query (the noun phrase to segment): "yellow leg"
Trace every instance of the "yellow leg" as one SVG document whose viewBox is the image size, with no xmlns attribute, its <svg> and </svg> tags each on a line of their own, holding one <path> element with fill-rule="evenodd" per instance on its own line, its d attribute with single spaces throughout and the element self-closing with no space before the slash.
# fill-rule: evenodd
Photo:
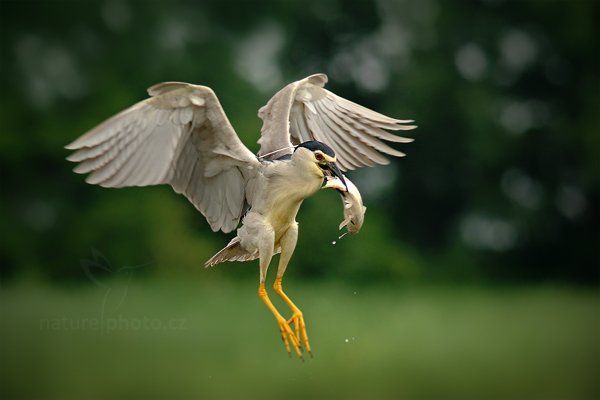
<svg viewBox="0 0 600 400">
<path fill-rule="evenodd" d="M 289 343 L 290 341 L 297 355 L 303 360 L 302 352 L 300 346 L 299 340 L 290 327 L 289 323 L 286 320 L 278 311 L 272 303 L 269 298 L 266 291 L 264 286 L 264 282 L 260 282 L 258 293 L 260 298 L 274 315 L 278 323 L 281 333 L 282 339 L 285 345 L 287 352 L 291 357 L 291 351 Z"/>
<path fill-rule="evenodd" d="M 282 288 L 282 277 L 278 276 L 275 280 L 274 285 L 274 290 L 284 301 L 292 311 L 293 313 L 292 317 L 287 321 L 288 325 L 295 324 L 296 336 L 298 343 L 301 339 L 307 352 L 312 356 L 311 349 L 306 330 L 305 321 L 304 323 L 303 315 L 299 308 L 294 304 L 284 292 Z"/>
</svg>

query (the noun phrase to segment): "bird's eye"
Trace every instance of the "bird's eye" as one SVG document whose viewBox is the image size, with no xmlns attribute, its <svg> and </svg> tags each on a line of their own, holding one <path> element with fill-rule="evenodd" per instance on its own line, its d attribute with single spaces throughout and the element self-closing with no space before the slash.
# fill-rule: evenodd
<svg viewBox="0 0 600 400">
<path fill-rule="evenodd" d="M 317 161 L 322 161 L 324 158 L 323 154 L 319 153 L 315 153 L 315 157 Z"/>
</svg>

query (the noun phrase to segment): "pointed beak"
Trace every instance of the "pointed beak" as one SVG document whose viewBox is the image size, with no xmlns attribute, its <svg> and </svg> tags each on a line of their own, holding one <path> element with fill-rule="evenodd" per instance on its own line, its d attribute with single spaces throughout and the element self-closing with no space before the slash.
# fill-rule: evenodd
<svg viewBox="0 0 600 400">
<path fill-rule="evenodd" d="M 346 189 L 346 191 L 348 191 L 348 187 L 341 171 L 335 162 L 328 162 L 325 166 L 332 174 L 334 176 L 341 180 L 344 185 Z"/>
</svg>

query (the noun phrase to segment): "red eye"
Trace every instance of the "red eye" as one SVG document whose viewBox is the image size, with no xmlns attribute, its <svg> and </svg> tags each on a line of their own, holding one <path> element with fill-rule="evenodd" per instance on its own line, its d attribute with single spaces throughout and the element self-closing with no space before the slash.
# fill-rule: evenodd
<svg viewBox="0 0 600 400">
<path fill-rule="evenodd" d="M 315 153 L 315 156 L 316 160 L 321 161 L 324 159 L 324 158 L 323 154 L 319 153 Z"/>
</svg>

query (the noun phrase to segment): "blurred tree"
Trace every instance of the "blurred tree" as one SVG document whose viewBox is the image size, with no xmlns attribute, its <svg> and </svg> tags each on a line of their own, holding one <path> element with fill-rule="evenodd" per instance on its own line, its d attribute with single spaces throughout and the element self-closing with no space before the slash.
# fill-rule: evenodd
<svg viewBox="0 0 600 400">
<path fill-rule="evenodd" d="M 63 279 L 84 277 L 78 261 L 96 247 L 121 266 L 150 262 L 155 270 L 195 270 L 228 239 L 214 234 L 193 207 L 166 187 L 111 191 L 86 185 L 65 160 L 63 146 L 107 117 L 144 97 L 144 88 L 166 79 L 201 83 L 214 88 L 240 137 L 254 151 L 261 126 L 255 112 L 283 84 L 320 70 L 329 74 L 332 91 L 393 116 L 417 119 L 416 143 L 403 147 L 410 156 L 387 167 L 353 173 L 369 209 L 363 233 L 331 246 L 342 211 L 336 195 L 322 194 L 306 202 L 300 214 L 302 230 L 292 273 L 348 279 L 560 280 L 598 283 L 598 207 L 600 203 L 599 124 L 598 2 L 549 0 L 447 2 L 443 1 L 274 1 L 136 2 L 113 0 L 100 2 L 0 1 L 1 128 L 0 149 L 2 239 L 0 247 L 1 277 L 32 273 Z M 249 268 L 219 267 L 234 275 Z"/>
</svg>

